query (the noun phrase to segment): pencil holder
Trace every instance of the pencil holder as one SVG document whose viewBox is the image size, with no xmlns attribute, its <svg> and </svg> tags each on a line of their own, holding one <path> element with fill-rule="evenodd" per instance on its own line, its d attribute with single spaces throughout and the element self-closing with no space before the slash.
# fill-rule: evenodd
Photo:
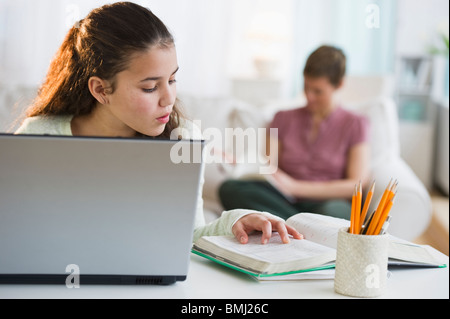
<svg viewBox="0 0 450 319">
<path fill-rule="evenodd" d="M 358 297 L 374 297 L 381 296 L 386 290 L 387 273 L 388 251 L 388 235 L 377 235 L 373 236 L 352 234 L 348 232 L 348 228 L 339 229 L 334 286 L 336 292 L 347 296 Z"/>
</svg>

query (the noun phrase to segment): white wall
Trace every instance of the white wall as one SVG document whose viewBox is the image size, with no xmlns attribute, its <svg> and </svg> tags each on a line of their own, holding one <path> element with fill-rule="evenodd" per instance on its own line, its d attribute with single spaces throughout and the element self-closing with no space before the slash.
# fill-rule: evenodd
<svg viewBox="0 0 450 319">
<path fill-rule="evenodd" d="M 398 23 L 397 32 L 396 51 L 398 55 L 422 55 L 426 53 L 430 45 L 435 43 L 438 30 L 446 28 L 448 33 L 449 15 L 449 1 L 445 0 L 398 0 Z"/>
</svg>

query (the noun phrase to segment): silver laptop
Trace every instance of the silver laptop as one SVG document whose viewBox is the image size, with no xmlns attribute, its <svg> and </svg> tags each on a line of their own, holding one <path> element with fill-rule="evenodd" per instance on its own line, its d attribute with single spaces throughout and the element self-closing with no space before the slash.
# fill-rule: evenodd
<svg viewBox="0 0 450 319">
<path fill-rule="evenodd" d="M 203 164 L 198 155 L 191 156 L 203 148 L 203 141 L 166 141 L 146 139 L 60 137 L 50 136 L 31 136 L 0 134 L 0 283 L 77 284 L 169 284 L 182 280 L 187 276 L 199 187 Z M 182 155 L 185 163 L 178 163 Z"/>
</svg>

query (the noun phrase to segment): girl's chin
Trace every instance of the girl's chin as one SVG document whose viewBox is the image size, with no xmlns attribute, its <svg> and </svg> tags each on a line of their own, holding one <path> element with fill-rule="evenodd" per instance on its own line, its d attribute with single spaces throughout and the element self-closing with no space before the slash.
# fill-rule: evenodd
<svg viewBox="0 0 450 319">
<path fill-rule="evenodd" d="M 139 133 L 146 135 L 147 136 L 156 137 L 162 134 L 163 133 L 166 126 L 167 125 L 159 125 L 159 126 Z"/>
</svg>

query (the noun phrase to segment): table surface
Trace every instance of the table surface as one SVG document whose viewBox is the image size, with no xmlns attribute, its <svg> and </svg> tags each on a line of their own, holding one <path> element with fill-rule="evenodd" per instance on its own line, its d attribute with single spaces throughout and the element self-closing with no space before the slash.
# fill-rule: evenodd
<svg viewBox="0 0 450 319">
<path fill-rule="evenodd" d="M 55 299 L 87 299 L 114 299 L 118 298 L 149 299 L 327 299 L 350 298 L 334 292 L 334 283 L 333 279 L 320 280 L 316 279 L 312 280 L 261 282 L 255 280 L 244 274 L 220 265 L 196 255 L 192 255 L 187 281 L 180 282 L 167 286 L 116 286 L 104 285 L 96 286 L 86 285 L 70 289 L 63 285 L 0 285 L 0 298 L 9 298 L 30 299 L 37 298 L 44 299 L 48 298 Z M 394 298 L 418 298 L 449 299 L 449 268 L 411 268 L 391 269 L 386 293 L 379 298 Z M 448 264 L 448 257 L 429 247 L 432 252 L 439 260 Z"/>
</svg>

